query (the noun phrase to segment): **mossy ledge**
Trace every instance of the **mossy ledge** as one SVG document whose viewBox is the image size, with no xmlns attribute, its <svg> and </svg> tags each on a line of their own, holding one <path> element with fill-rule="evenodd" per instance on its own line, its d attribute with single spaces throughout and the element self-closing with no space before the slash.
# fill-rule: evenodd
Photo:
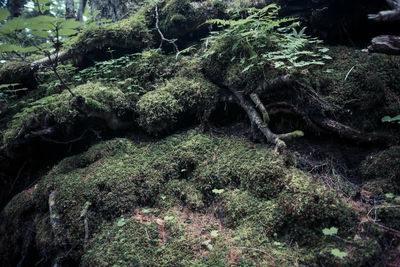
<svg viewBox="0 0 400 267">
<path fill-rule="evenodd" d="M 379 250 L 373 238 L 358 240 L 357 236 L 365 233 L 357 227 L 359 219 L 356 211 L 334 192 L 304 173 L 291 166 L 285 158 L 264 145 L 255 145 L 244 139 L 223 136 L 214 137 L 192 130 L 184 133 L 173 135 L 154 143 L 139 143 L 119 138 L 96 145 L 83 154 L 62 160 L 34 187 L 17 195 L 3 211 L 3 215 L 0 255 L 10 263 L 15 262 L 23 250 L 33 246 L 39 251 L 44 251 L 52 263 L 80 263 L 84 266 L 112 265 L 127 266 L 133 263 L 143 266 L 187 266 L 202 265 L 225 266 L 231 264 L 259 265 L 268 264 L 291 265 L 295 263 L 309 266 L 321 262 L 334 266 L 339 263 L 351 265 L 355 263 L 375 261 Z M 339 237 L 353 242 L 343 242 L 338 239 L 323 236 L 322 229 L 333 226 L 340 228 Z M 338 248 L 353 254 L 348 258 L 339 261 L 328 252 L 332 248 Z M 26 240 L 27 230 L 36 233 Z M 6 231 L 12 228 L 19 231 Z"/>
</svg>

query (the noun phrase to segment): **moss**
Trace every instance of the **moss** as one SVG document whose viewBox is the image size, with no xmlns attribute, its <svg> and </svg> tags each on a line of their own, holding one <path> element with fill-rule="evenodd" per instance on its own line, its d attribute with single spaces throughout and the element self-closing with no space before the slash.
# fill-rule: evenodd
<svg viewBox="0 0 400 267">
<path fill-rule="evenodd" d="M 157 206 L 162 209 L 166 209 L 174 207 L 179 205 L 182 203 L 192 210 L 200 210 L 204 208 L 204 202 L 203 195 L 200 190 L 198 190 L 193 182 L 190 182 L 178 180 L 171 180 L 165 184 L 161 190 L 162 194 L 157 201 Z M 180 169 L 183 175 L 188 172 L 190 173 L 190 170 L 186 169 Z"/>
<path fill-rule="evenodd" d="M 317 88 L 319 93 L 326 101 L 322 108 L 324 112 L 330 113 L 334 113 L 336 118 L 343 121 L 347 124 L 365 131 L 373 131 L 381 128 L 381 118 L 387 115 L 395 116 L 400 113 L 400 105 L 398 104 L 400 100 L 400 76 L 398 75 L 400 68 L 400 62 L 398 57 L 390 56 L 379 54 L 367 54 L 350 48 L 340 47 L 331 47 L 328 54 L 334 59 L 324 65 L 322 68 L 310 68 L 310 72 L 304 76 L 314 88 Z"/>
<path fill-rule="evenodd" d="M 202 115 L 204 119 L 216 105 L 218 94 L 217 88 L 202 78 L 193 79 L 189 79 L 181 77 L 176 77 L 163 84 L 158 85 L 155 90 L 149 92 L 140 98 L 137 104 L 137 111 L 139 115 L 139 123 L 147 132 L 156 134 L 172 129 L 180 116 L 187 115 L 196 114 L 199 119 Z"/>
<path fill-rule="evenodd" d="M 72 108 L 69 103 L 72 95 L 65 89 L 61 94 L 54 94 L 40 99 L 32 103 L 14 116 L 12 120 L 9 122 L 8 127 L 3 136 L 4 144 L 8 145 L 18 138 L 28 134 L 32 131 L 37 130 L 47 123 L 60 124 L 74 123 L 79 115 L 78 111 Z M 106 112 L 113 111 L 119 115 L 123 115 L 132 108 L 130 102 L 120 90 L 108 88 L 99 83 L 88 83 L 72 89 L 75 94 L 82 96 L 87 99 L 87 104 L 96 111 Z"/>
<path fill-rule="evenodd" d="M 70 46 L 79 53 L 83 51 L 89 51 L 94 48 L 101 49 L 106 47 L 129 48 L 135 48 L 136 50 L 140 50 L 151 45 L 152 41 L 152 37 L 147 27 L 147 22 L 143 10 L 139 10 L 134 15 L 122 20 L 111 24 L 99 25 L 95 25 L 91 26 L 79 34 L 75 42 Z"/>
<path fill-rule="evenodd" d="M 390 227 L 397 230 L 400 224 L 400 210 L 399 201 L 396 201 L 392 203 L 384 203 L 381 205 L 376 206 L 376 215 L 379 222 L 380 223 L 386 226 Z"/>
<path fill-rule="evenodd" d="M 393 193 L 400 194 L 400 146 L 393 146 L 393 147 L 375 154 L 370 154 L 362 163 L 360 169 L 361 174 L 364 179 L 367 180 L 364 184 L 365 189 L 377 194 Z"/>
<path fill-rule="evenodd" d="M 138 119 L 139 125 L 143 127 L 147 132 L 156 134 L 167 130 L 172 128 L 176 124 L 178 115 L 182 111 L 182 107 L 180 106 L 178 102 L 169 92 L 161 90 L 155 90 L 145 94 L 145 95 L 140 98 L 136 106 L 139 117 Z"/>
<path fill-rule="evenodd" d="M 12 61 L 2 65 L 0 69 L 0 81 L 2 84 L 15 83 L 20 83 L 24 82 L 23 79 L 26 79 L 33 73 L 31 69 L 31 65 L 29 63 L 22 61 Z"/>
<path fill-rule="evenodd" d="M 150 143 L 136 143 L 127 139 L 119 138 L 98 144 L 82 154 L 63 160 L 42 178 L 29 201 L 29 207 L 35 207 L 34 224 L 37 230 L 35 241 L 39 248 L 45 248 L 50 257 L 56 257 L 57 251 L 74 249 L 71 260 L 78 261 L 82 255 L 82 265 L 128 265 L 134 261 L 142 266 L 195 266 L 258 265 L 273 264 L 290 266 L 297 262 L 309 266 L 321 261 L 328 262 L 333 259 L 327 254 L 334 246 L 346 251 L 353 251 L 356 246 L 341 243 L 334 239 L 325 239 L 321 231 L 325 227 L 337 226 L 340 230 L 340 237 L 353 239 L 358 219 L 355 212 L 335 194 L 299 170 L 287 167 L 284 158 L 263 145 L 255 145 L 242 138 L 224 137 L 211 137 L 193 130 Z M 55 192 L 55 203 L 52 208 L 60 217 L 59 229 L 52 230 L 49 220 L 48 201 L 50 192 Z M 84 229 L 81 214 L 83 207 L 90 203 L 87 213 L 90 233 L 88 246 L 84 246 Z M 21 216 L 23 209 L 19 204 L 7 218 L 12 221 L 14 216 L 23 223 L 31 216 Z M 379 249 L 368 246 L 358 254 L 374 255 Z M 10 203 L 10 207 L 19 203 L 17 198 Z M 213 189 L 225 189 L 220 195 Z M 354 262 L 363 262 L 360 257 Z M 4 251 L 6 257 L 11 252 Z M 353 262 L 346 258 L 345 263 Z M 24 234 L 19 232 L 16 237 Z"/>
</svg>

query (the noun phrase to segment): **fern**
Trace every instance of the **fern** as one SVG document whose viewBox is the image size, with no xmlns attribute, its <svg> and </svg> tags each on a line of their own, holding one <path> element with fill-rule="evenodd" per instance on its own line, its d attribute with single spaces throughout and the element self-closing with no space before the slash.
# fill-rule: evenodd
<svg viewBox="0 0 400 267">
<path fill-rule="evenodd" d="M 243 65 L 243 73 L 253 68 L 263 68 L 267 65 L 271 65 L 276 68 L 281 69 L 289 69 L 302 68 L 311 65 L 324 65 L 324 61 L 331 58 L 325 54 L 328 50 L 320 46 L 321 42 L 318 39 L 309 37 L 305 33 L 306 27 L 297 32 L 299 24 L 295 18 L 279 18 L 278 13 L 280 8 L 275 4 L 271 4 L 261 9 L 248 9 L 246 17 L 235 18 L 227 20 L 215 19 L 207 21 L 207 23 L 218 25 L 223 30 L 212 32 L 210 37 L 206 39 L 206 51 L 204 56 L 208 57 L 217 53 L 220 55 L 230 55 L 233 63 L 237 62 Z"/>
</svg>

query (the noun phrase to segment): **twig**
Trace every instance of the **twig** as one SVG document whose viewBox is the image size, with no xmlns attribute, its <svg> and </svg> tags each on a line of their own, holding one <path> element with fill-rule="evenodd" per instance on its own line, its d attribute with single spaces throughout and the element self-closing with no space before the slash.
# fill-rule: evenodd
<svg viewBox="0 0 400 267">
<path fill-rule="evenodd" d="M 52 142 L 53 143 L 66 145 L 69 144 L 82 140 L 86 133 L 90 130 L 92 129 L 86 129 L 79 137 L 68 141 L 61 141 L 55 140 L 42 136 L 41 139 L 48 142 Z"/>
<path fill-rule="evenodd" d="M 158 6 L 156 3 L 155 7 L 156 19 L 156 28 L 161 38 L 161 42 L 159 48 L 161 48 L 164 41 L 168 42 L 169 43 L 173 44 L 174 47 L 177 53 L 179 52 L 178 46 L 176 44 L 174 40 L 172 40 L 165 38 L 165 37 L 160 29 L 159 24 L 159 19 Z"/>
<path fill-rule="evenodd" d="M 345 77 L 344 81 L 346 81 L 348 78 L 351 72 L 354 70 L 355 66 L 355 64 L 348 72 L 346 76 Z"/>
</svg>

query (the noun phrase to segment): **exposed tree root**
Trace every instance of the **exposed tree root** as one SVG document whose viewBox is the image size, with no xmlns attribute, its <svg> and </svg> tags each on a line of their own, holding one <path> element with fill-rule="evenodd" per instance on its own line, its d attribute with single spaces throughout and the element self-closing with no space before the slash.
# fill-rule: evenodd
<svg viewBox="0 0 400 267">
<path fill-rule="evenodd" d="M 300 118 L 304 121 L 308 128 L 317 135 L 323 132 L 325 133 L 332 134 L 341 138 L 349 140 L 354 141 L 361 144 L 374 144 L 379 143 L 388 145 L 393 142 L 392 137 L 386 135 L 371 133 L 372 134 L 363 133 L 358 130 L 331 119 L 325 118 L 310 117 L 303 112 L 299 111 L 294 105 L 286 102 L 278 102 L 266 106 L 270 109 L 269 113 L 270 115 L 283 114 L 287 114 L 295 116 Z"/>
<path fill-rule="evenodd" d="M 255 107 L 253 107 L 252 103 L 245 98 L 244 93 L 230 88 L 230 91 L 234 94 L 237 99 L 239 105 L 244 109 L 248 116 L 251 122 L 253 130 L 253 135 L 255 126 L 259 129 L 266 139 L 268 143 L 274 144 L 276 149 L 278 151 L 286 147 L 285 140 L 289 140 L 294 138 L 303 136 L 303 132 L 299 131 L 296 131 L 284 134 L 276 134 L 271 131 L 268 126 L 269 116 L 264 106 L 261 102 L 257 94 L 253 92 L 253 96 L 255 104 L 261 109 L 263 114 L 264 120 L 260 117 Z"/>
<path fill-rule="evenodd" d="M 323 133 L 332 135 L 361 144 L 382 144 L 389 145 L 393 143 L 393 137 L 374 133 L 365 133 L 336 121 L 328 118 L 314 116 L 310 117 L 307 113 L 300 110 L 292 104 L 287 102 L 277 102 L 266 105 L 264 105 L 261 99 L 268 97 L 268 93 L 287 87 L 299 88 L 304 90 L 316 101 L 322 105 L 328 105 L 313 89 L 299 81 L 292 75 L 285 75 L 262 83 L 253 90 L 249 90 L 239 91 L 225 85 L 235 98 L 226 95 L 220 96 L 220 101 L 229 103 L 236 102 L 246 113 L 251 123 L 253 137 L 257 139 L 257 132 L 261 132 L 267 142 L 275 145 L 277 150 L 286 147 L 285 141 L 298 137 L 304 136 L 303 132 L 299 130 L 284 134 L 276 134 L 271 131 L 268 125 L 269 124 L 271 115 L 285 114 L 297 117 L 303 122 L 309 131 L 316 135 Z M 249 100 L 247 94 L 249 94 Z"/>
</svg>

